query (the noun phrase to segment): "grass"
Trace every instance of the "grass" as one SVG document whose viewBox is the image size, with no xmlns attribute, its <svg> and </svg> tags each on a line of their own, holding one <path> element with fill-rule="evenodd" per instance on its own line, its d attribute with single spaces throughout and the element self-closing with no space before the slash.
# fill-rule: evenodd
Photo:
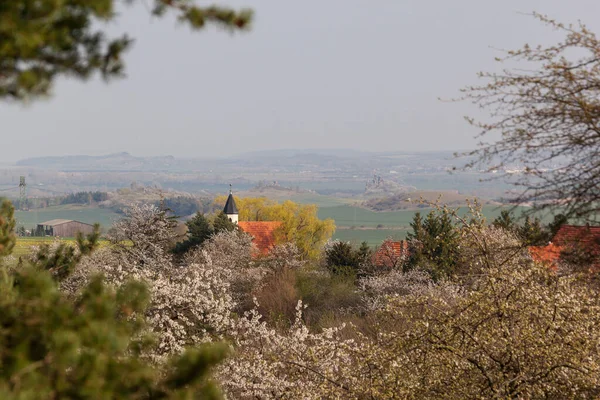
<svg viewBox="0 0 600 400">
<path fill-rule="evenodd" d="M 354 243 L 358 245 L 364 241 L 370 246 L 373 247 L 379 246 L 384 240 L 390 237 L 397 240 L 405 239 L 408 229 L 356 229 L 338 228 L 331 239 Z"/>
<path fill-rule="evenodd" d="M 415 210 L 405 210 L 389 212 L 377 212 L 358 207 L 347 205 L 332 207 L 324 207 L 319 209 L 319 218 L 323 219 L 328 218 L 334 219 L 337 227 L 333 239 L 358 243 L 365 241 L 371 246 L 380 245 L 382 241 L 389 237 L 400 240 L 404 239 L 410 230 L 410 225 L 416 212 Z M 489 223 L 496 218 L 503 209 L 510 209 L 509 205 L 502 207 L 491 205 L 483 207 L 482 212 Z M 515 216 L 519 216 L 528 207 L 517 207 L 513 212 Z M 541 215 L 543 222 L 548 224 L 552 219 L 552 215 Z M 459 208 L 459 214 L 464 214 L 469 210 L 465 207 Z M 428 213 L 429 209 L 419 210 L 423 216 Z M 386 229 L 374 229 L 380 225 Z"/>
<path fill-rule="evenodd" d="M 48 244 L 54 241 L 56 239 L 53 237 L 18 237 L 15 246 L 11 255 L 17 258 L 31 254 L 31 249 L 35 246 L 39 246 L 44 244 Z M 61 238 L 60 241 L 75 245 L 75 238 Z M 100 247 L 108 245 L 109 241 L 105 239 L 100 239 L 99 244 Z"/>
<path fill-rule="evenodd" d="M 27 211 L 15 211 L 15 218 L 17 222 L 17 226 L 22 226 L 28 229 L 34 228 L 37 224 L 54 219 L 68 219 L 75 220 L 89 224 L 100 223 L 103 228 L 106 229 L 111 226 L 114 221 L 121 217 L 112 210 L 96 207 L 73 205 L 65 205 L 63 206 L 55 206 Z"/>
<path fill-rule="evenodd" d="M 332 207 L 324 207 L 319 209 L 319 218 L 323 219 L 328 218 L 334 219 L 337 227 L 362 227 L 373 228 L 379 225 L 389 228 L 404 228 L 408 227 L 414 216 L 417 210 L 406 210 L 383 212 L 377 212 L 365 209 L 360 207 L 347 205 Z M 500 213 L 502 209 L 507 209 L 510 207 L 488 206 L 484 206 L 482 211 L 487 220 L 494 220 Z M 517 217 L 526 207 L 518 207 L 514 213 Z M 422 215 L 428 213 L 429 209 L 420 210 Z M 459 212 L 465 213 L 468 208 L 462 207 Z"/>
<path fill-rule="evenodd" d="M 31 251 L 32 247 L 41 245 L 45 243 L 50 243 L 55 239 L 51 237 L 41 237 L 23 238 L 19 237 L 13 250 L 12 255 L 17 258 L 23 256 L 27 256 Z M 74 239 L 61 239 L 63 240 L 74 244 Z"/>
</svg>

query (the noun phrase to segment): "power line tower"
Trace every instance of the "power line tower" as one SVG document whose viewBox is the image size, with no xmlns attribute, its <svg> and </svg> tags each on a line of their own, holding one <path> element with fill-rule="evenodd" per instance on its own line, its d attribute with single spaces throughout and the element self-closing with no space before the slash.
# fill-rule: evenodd
<svg viewBox="0 0 600 400">
<path fill-rule="evenodd" d="M 20 176 L 20 181 L 19 186 L 20 192 L 19 203 L 21 210 L 25 210 L 27 207 L 27 194 L 25 176 Z"/>
</svg>

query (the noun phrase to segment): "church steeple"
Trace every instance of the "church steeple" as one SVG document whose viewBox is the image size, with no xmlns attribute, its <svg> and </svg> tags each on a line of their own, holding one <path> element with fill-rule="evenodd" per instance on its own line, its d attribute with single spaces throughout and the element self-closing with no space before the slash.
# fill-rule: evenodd
<svg viewBox="0 0 600 400">
<path fill-rule="evenodd" d="M 239 213 L 232 193 L 232 186 L 230 183 L 230 192 L 228 197 L 223 211 L 227 216 L 229 220 L 237 224 L 238 222 L 238 217 Z"/>
</svg>

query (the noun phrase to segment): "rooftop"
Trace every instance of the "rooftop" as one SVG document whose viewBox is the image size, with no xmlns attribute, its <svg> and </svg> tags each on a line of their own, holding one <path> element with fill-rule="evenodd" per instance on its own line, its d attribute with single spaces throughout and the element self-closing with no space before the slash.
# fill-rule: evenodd
<svg viewBox="0 0 600 400">
<path fill-rule="evenodd" d="M 382 266 L 390 268 L 398 267 L 409 255 L 408 241 L 396 241 L 388 239 L 384 241 L 377 251 L 373 254 L 373 263 L 377 266 Z"/>
<path fill-rule="evenodd" d="M 275 230 L 282 225 L 280 221 L 242 221 L 238 223 L 239 228 L 253 237 L 253 242 L 261 254 L 266 254 L 275 244 Z"/>
<path fill-rule="evenodd" d="M 55 226 L 60 225 L 71 222 L 75 222 L 73 220 L 61 219 L 55 219 L 40 223 L 37 225 L 50 226 Z"/>
<path fill-rule="evenodd" d="M 238 209 L 235 203 L 234 197 L 233 197 L 232 193 L 230 193 L 227 199 L 223 212 L 228 215 L 237 214 L 239 214 Z"/>
</svg>

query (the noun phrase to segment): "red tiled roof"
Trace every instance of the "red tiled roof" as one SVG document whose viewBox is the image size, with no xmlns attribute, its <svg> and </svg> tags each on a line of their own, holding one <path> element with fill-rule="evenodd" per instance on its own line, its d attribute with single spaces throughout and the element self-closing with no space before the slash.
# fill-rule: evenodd
<svg viewBox="0 0 600 400">
<path fill-rule="evenodd" d="M 563 225 L 553 238 L 552 243 L 561 246 L 571 246 L 575 245 L 594 253 L 600 253 L 600 226 L 583 226 Z"/>
<path fill-rule="evenodd" d="M 386 240 L 375 253 L 372 258 L 373 262 L 376 266 L 382 266 L 390 268 L 394 268 L 404 261 L 404 259 L 408 257 L 409 250 L 408 249 L 408 241 L 400 241 Z"/>
<path fill-rule="evenodd" d="M 557 268 L 557 264 L 560 258 L 562 247 L 558 246 L 551 242 L 548 246 L 533 246 L 529 247 L 529 252 L 533 260 L 548 266 L 554 269 Z"/>
<path fill-rule="evenodd" d="M 529 248 L 530 255 L 534 261 L 543 263 L 553 268 L 556 268 L 563 252 L 576 249 L 587 253 L 591 255 L 600 255 L 600 227 L 596 226 L 583 226 L 563 225 L 553 238 L 551 243 L 546 246 L 533 246 Z M 599 265 L 592 265 L 596 268 Z"/>
<path fill-rule="evenodd" d="M 275 236 L 274 234 L 276 229 L 281 226 L 281 221 L 240 221 L 238 224 L 239 228 L 253 237 L 253 241 L 259 253 L 266 254 L 275 244 Z"/>
</svg>

